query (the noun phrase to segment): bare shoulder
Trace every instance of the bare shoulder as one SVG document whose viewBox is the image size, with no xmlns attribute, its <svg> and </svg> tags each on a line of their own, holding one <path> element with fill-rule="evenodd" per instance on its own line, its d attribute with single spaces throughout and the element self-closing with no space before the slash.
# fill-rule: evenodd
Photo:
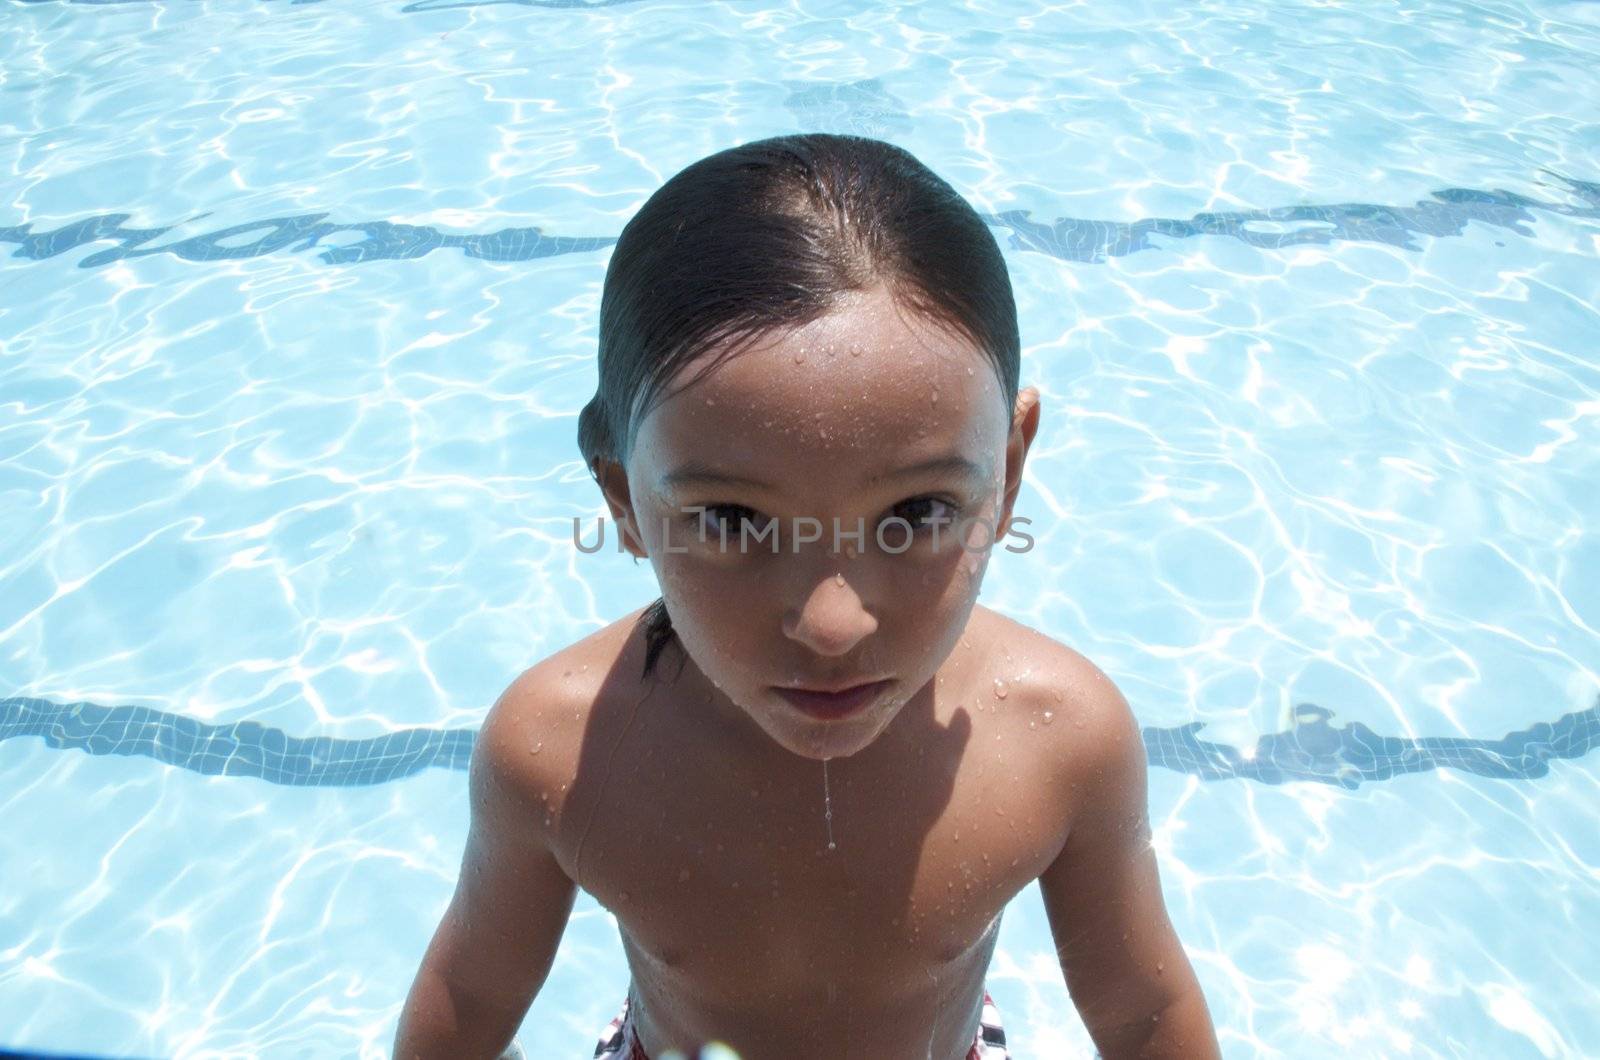
<svg viewBox="0 0 1600 1060">
<path fill-rule="evenodd" d="M 1080 652 L 1033 628 L 986 609 L 983 619 L 1001 677 L 1009 674 L 1010 694 L 1027 713 L 1034 726 L 1028 735 L 1057 765 L 1051 774 L 1063 784 L 1060 789 L 1075 809 L 1090 795 L 1091 781 L 1114 782 L 1119 791 L 1103 793 L 1110 799 L 1134 797 L 1133 787 L 1143 787 L 1144 750 L 1138 722 L 1122 692 L 1103 670 Z"/>
<path fill-rule="evenodd" d="M 1011 673 L 1010 684 L 1028 698 L 1030 703 L 1058 703 L 1057 715 L 1064 713 L 1087 728 L 1115 723 L 1119 714 L 1127 710 L 1127 703 L 1112 680 L 1093 662 L 1078 651 L 1039 630 L 985 608 L 975 608 L 983 613 L 979 619 L 1001 675 Z"/>
<path fill-rule="evenodd" d="M 534 663 L 515 677 L 492 706 L 478 732 L 474 760 L 480 760 L 502 783 L 546 804 L 573 781 L 583 734 L 597 703 L 618 677 L 639 669 L 631 658 L 637 651 L 636 622 L 640 612 L 635 611 Z"/>
</svg>

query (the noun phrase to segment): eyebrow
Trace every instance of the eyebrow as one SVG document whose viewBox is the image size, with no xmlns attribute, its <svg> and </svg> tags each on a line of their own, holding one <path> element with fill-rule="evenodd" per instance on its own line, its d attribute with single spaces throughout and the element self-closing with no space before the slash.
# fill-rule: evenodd
<svg viewBox="0 0 1600 1060">
<path fill-rule="evenodd" d="M 718 470 L 698 461 L 689 461 L 661 478 L 662 488 L 697 485 L 735 486 L 769 491 L 773 486 L 759 480 Z M 869 485 L 933 473 L 952 473 L 966 478 L 977 479 L 985 476 L 985 470 L 972 460 L 958 454 L 950 454 L 932 458 L 885 473 L 875 474 L 865 479 Z"/>
</svg>

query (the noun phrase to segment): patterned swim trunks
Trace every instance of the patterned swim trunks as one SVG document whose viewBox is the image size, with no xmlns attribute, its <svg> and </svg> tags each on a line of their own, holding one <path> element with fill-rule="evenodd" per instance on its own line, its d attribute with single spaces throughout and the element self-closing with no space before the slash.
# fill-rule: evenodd
<svg viewBox="0 0 1600 1060">
<path fill-rule="evenodd" d="M 594 1060 L 650 1060 L 634 1033 L 633 1025 L 628 1018 L 630 1000 L 625 997 L 620 1011 L 601 1033 L 593 1056 Z M 1006 1039 L 998 1011 L 989 993 L 985 989 L 979 1029 L 965 1060 L 1010 1060 Z"/>
</svg>

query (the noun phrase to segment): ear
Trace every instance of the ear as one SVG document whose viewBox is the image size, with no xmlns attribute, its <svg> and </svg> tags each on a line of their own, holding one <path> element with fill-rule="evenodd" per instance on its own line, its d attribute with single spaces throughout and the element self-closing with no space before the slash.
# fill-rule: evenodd
<svg viewBox="0 0 1600 1060">
<path fill-rule="evenodd" d="M 624 549 L 637 559 L 648 557 L 634 514 L 630 488 L 625 470 L 618 462 L 602 457 L 596 457 L 593 469 L 595 477 L 601 489 Z"/>
<path fill-rule="evenodd" d="M 1019 392 L 1014 409 L 1011 430 L 1007 441 L 1004 491 L 1000 519 L 995 534 L 995 541 L 999 541 L 1009 526 L 1015 500 L 1020 487 L 1025 459 L 1038 429 L 1041 414 L 1039 390 L 1030 385 Z"/>
</svg>

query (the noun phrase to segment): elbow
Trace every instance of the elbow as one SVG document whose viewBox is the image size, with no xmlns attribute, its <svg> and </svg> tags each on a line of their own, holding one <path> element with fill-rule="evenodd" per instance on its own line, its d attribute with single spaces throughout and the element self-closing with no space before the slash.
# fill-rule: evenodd
<svg viewBox="0 0 1600 1060">
<path fill-rule="evenodd" d="M 1203 995 L 1197 989 L 1171 997 L 1162 1005 L 1146 1015 L 1092 1035 L 1103 1060 L 1221 1060 L 1220 1048 Z"/>
<path fill-rule="evenodd" d="M 392 1052 L 394 1060 L 423 1060 L 474 1057 L 491 1060 L 521 1060 L 522 1054 L 513 1039 L 527 1006 L 512 1008 L 465 998 L 452 991 L 447 980 L 423 967 L 402 1011 Z"/>
</svg>

